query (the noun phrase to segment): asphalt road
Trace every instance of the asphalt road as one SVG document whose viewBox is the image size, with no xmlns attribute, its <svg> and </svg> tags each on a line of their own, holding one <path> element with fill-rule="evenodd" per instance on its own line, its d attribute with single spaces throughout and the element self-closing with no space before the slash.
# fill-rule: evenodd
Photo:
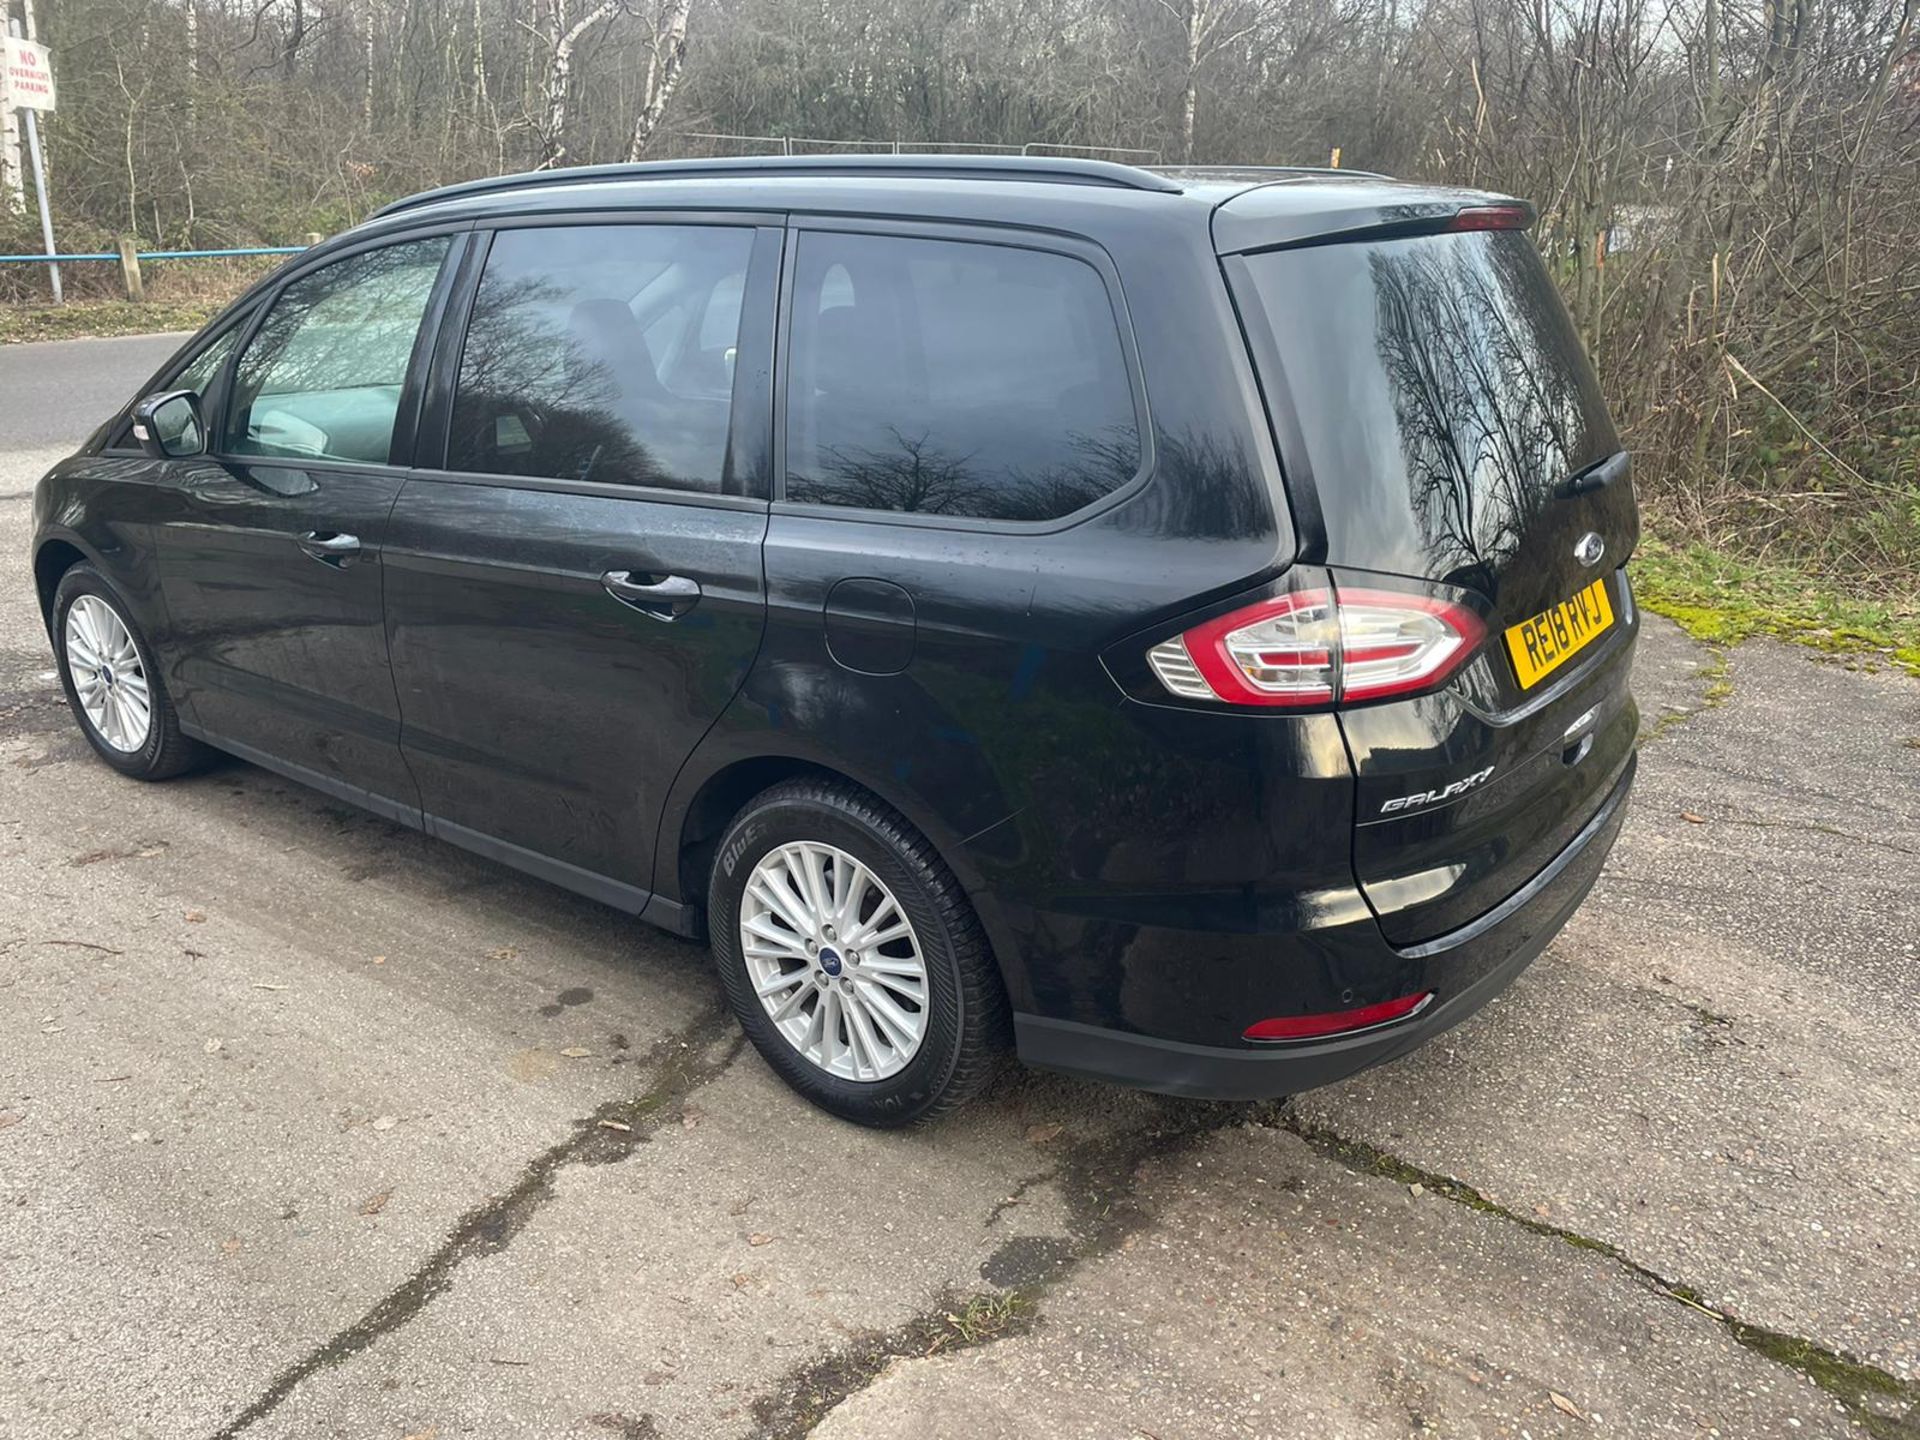
<svg viewBox="0 0 1920 1440">
<path fill-rule="evenodd" d="M 0 347 L 0 453 L 54 449 L 68 450 L 115 410 L 186 340 L 186 335 L 166 334 L 105 340 L 85 339 Z"/>
<path fill-rule="evenodd" d="M 1412 1058 L 1283 1107 L 1185 1105 L 1014 1071 L 970 1113 L 922 1133 L 877 1136 L 827 1120 L 787 1095 L 723 1020 L 703 951 L 236 762 L 162 787 L 124 781 L 91 758 L 55 689 L 27 574 L 28 489 L 49 458 L 38 437 L 78 437 L 167 344 L 85 342 L 0 351 L 0 768 L 0 1434 L 13 1437 L 724 1437 L 1155 1436 L 1920 1436 L 1920 685 L 1760 642 L 1718 656 L 1651 622 L 1636 682 L 1651 723 L 1634 810 L 1607 874 L 1576 922 L 1500 1003 Z"/>
</svg>

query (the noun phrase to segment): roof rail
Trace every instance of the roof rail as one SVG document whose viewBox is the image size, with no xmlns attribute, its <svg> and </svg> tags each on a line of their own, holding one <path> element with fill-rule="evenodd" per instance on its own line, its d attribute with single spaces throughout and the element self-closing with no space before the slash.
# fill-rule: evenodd
<svg viewBox="0 0 1920 1440">
<path fill-rule="evenodd" d="M 1192 174 L 1201 176 L 1214 175 L 1225 177 L 1236 175 L 1270 175 L 1278 177 L 1293 175 L 1393 179 L 1385 173 L 1342 167 L 1287 165 L 1221 164 L 1155 166 L 1155 172 L 1170 175 Z"/>
<path fill-rule="evenodd" d="M 849 177 L 1006 180 L 1098 186 L 1174 194 L 1182 188 L 1168 177 L 1114 162 L 1061 157 L 933 154 L 829 154 L 797 157 L 757 156 L 597 165 L 521 173 L 454 184 L 407 197 L 381 208 L 371 219 L 443 200 L 547 186 L 624 181 L 829 175 Z"/>
</svg>

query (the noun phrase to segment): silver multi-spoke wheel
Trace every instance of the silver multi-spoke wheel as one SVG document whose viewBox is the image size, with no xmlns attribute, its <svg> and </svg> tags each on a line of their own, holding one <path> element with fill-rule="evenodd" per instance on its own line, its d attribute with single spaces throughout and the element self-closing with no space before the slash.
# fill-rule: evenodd
<svg viewBox="0 0 1920 1440">
<path fill-rule="evenodd" d="M 114 750 L 128 754 L 138 753 L 147 742 L 152 722 L 152 700 L 148 678 L 129 627 L 107 601 L 90 593 L 77 597 L 66 614 L 65 639 L 68 668 L 80 706 L 97 736 Z"/>
<path fill-rule="evenodd" d="M 928 1018 L 928 971 L 914 927 L 892 892 L 867 866 L 845 851 L 824 843 L 798 842 L 777 846 L 758 863 L 746 882 L 739 923 L 742 956 L 756 995 L 785 1040 L 810 1063 L 841 1079 L 863 1082 L 884 1080 L 902 1071 L 922 1045 Z"/>
</svg>

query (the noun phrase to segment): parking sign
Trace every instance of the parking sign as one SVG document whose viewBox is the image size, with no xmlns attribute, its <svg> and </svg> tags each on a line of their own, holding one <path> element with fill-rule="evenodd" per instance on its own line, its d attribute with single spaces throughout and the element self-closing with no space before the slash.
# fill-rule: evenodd
<svg viewBox="0 0 1920 1440">
<path fill-rule="evenodd" d="M 47 48 L 35 42 L 9 36 L 4 42 L 4 73 L 0 77 L 0 103 L 7 108 L 22 108 L 40 111 L 52 111 L 55 107 L 55 86 Z"/>
</svg>

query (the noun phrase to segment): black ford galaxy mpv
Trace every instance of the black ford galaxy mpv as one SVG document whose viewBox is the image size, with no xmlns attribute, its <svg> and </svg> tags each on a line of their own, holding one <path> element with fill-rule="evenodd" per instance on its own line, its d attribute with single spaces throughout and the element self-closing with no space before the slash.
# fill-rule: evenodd
<svg viewBox="0 0 1920 1440">
<path fill-rule="evenodd" d="M 410 198 L 286 266 L 208 327 L 36 491 L 35 575 L 69 700 L 93 748 L 129 776 L 166 777 L 214 746 L 711 944 L 733 1010 L 768 1063 L 816 1104 L 869 1125 L 906 1124 L 964 1100 L 1010 1043 L 1027 1062 L 1184 1095 L 1262 1098 L 1324 1083 L 1403 1053 L 1484 1004 L 1545 946 L 1589 889 L 1621 825 L 1638 719 L 1627 681 L 1637 618 L 1623 567 L 1638 533 L 1625 456 L 1515 200 L 1332 171 L 1148 171 L 1058 160 L 833 157 L 607 167 L 476 182 Z"/>
</svg>

